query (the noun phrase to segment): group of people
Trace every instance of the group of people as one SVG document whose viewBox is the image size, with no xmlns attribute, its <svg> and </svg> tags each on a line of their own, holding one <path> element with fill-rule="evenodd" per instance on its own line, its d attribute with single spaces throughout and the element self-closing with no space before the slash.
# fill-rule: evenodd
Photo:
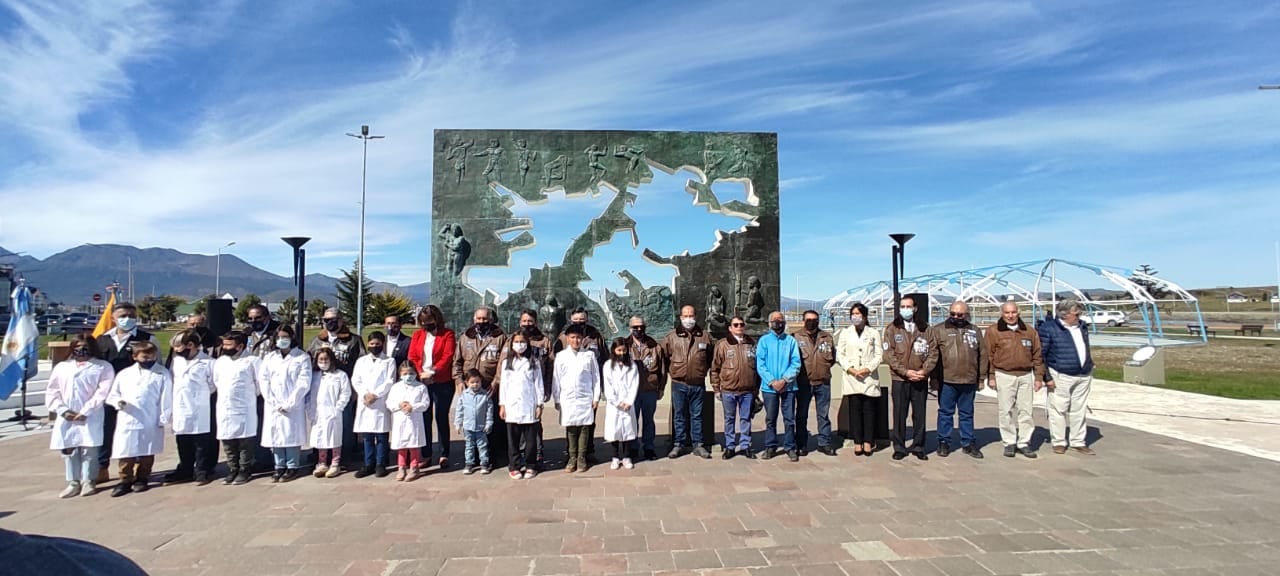
<svg viewBox="0 0 1280 576">
<path fill-rule="evenodd" d="M 820 329 L 817 311 L 805 311 L 802 328 L 789 334 L 781 311 L 769 314 L 769 330 L 756 340 L 746 333 L 747 321 L 733 316 L 727 337 L 716 342 L 698 322 L 694 306 L 682 306 L 676 327 L 660 341 L 649 336 L 643 317 L 629 319 L 629 336 L 606 341 L 579 307 L 561 335 L 542 334 L 536 310 L 524 310 L 511 334 L 496 325 L 492 309 L 477 308 L 471 325 L 459 333 L 447 328 L 441 309 L 429 304 L 418 313 L 413 335 L 402 334 L 400 318 L 391 316 L 364 341 L 348 329 L 336 309 L 325 310 L 322 331 L 303 349 L 292 327 L 278 324 L 261 304 L 250 309 L 245 328 L 216 337 L 197 315 L 172 341 L 169 357 L 160 364 L 155 336 L 138 328 L 136 307 L 127 303 L 114 306 L 115 329 L 97 338 L 80 335 L 71 342 L 71 358 L 55 366 L 46 394 L 48 411 L 56 417 L 50 446 L 64 455 L 67 484 L 60 497 L 88 496 L 109 479 L 109 460 L 117 459 L 120 479 L 111 496 L 147 491 L 155 457 L 163 451 L 166 426 L 174 432 L 180 462 L 164 481 L 212 483 L 220 441 L 229 470 L 222 483 L 240 485 L 250 481 L 256 464 L 273 463 L 273 482 L 289 482 L 302 474 L 304 445 L 314 449 L 314 476 L 329 479 L 353 469 L 356 477 L 388 477 L 394 449 L 397 481 L 413 480 L 434 464 L 447 470 L 454 430 L 464 439 L 463 474 L 489 474 L 504 448 L 510 478 L 531 479 L 546 468 L 542 420 L 546 404 L 553 404 L 567 437 L 566 472 L 584 472 L 595 461 L 596 414 L 604 403 L 603 438 L 612 448 L 611 470 L 631 469 L 639 459 L 656 459 L 655 406 L 669 389 L 672 397 L 671 459 L 687 454 L 711 459 L 708 438 L 714 438 L 711 403 L 718 397 L 724 408 L 723 458 L 769 459 L 784 454 L 793 462 L 807 454 L 809 404 L 816 404 L 818 452 L 835 457 L 830 416 L 832 372 L 840 365 L 854 454 L 870 456 L 875 450 L 875 429 L 882 394 L 892 394 L 893 459 L 912 454 L 925 461 L 925 405 L 930 388 L 938 392 L 938 456 L 950 455 L 953 423 L 958 412 L 961 452 L 982 458 L 973 436 L 973 397 L 985 385 L 997 389 L 1004 456 L 1036 457 L 1030 447 L 1032 394 L 1046 386 L 1050 391 L 1050 430 L 1054 452 L 1092 453 L 1085 443 L 1084 413 L 1093 366 L 1079 303 L 1068 299 L 1058 305 L 1059 316 L 1032 329 L 1022 322 L 1015 303 L 1006 303 L 999 321 L 983 330 L 970 323 L 966 303 L 955 302 L 946 321 L 929 327 L 905 296 L 892 323 L 881 332 L 868 325 L 868 307 L 859 303 L 849 308 L 850 326 L 834 335 Z M 752 416 L 765 410 L 764 450 L 758 457 L 752 448 Z M 892 383 L 879 381 L 880 363 L 889 365 Z M 433 464 L 433 432 L 441 453 Z M 906 445 L 907 413 L 914 438 Z"/>
</svg>

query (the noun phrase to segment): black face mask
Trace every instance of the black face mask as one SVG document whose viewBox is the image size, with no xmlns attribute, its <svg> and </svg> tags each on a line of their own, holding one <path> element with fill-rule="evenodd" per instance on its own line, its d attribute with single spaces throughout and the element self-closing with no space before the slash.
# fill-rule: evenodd
<svg viewBox="0 0 1280 576">
<path fill-rule="evenodd" d="M 86 359 L 90 357 L 90 351 L 86 348 L 77 348 L 72 351 L 72 356 L 78 359 Z"/>
<path fill-rule="evenodd" d="M 157 363 L 153 360 L 148 361 L 139 361 L 138 364 L 143 370 L 149 370 Z"/>
<path fill-rule="evenodd" d="M 368 347 L 368 351 L 375 356 L 379 355 L 383 352 L 384 348 L 382 345 L 377 346 L 372 346 L 372 345 Z"/>
<path fill-rule="evenodd" d="M 947 324 L 954 327 L 963 327 L 968 325 L 968 321 L 963 318 L 949 317 L 947 320 Z"/>
<path fill-rule="evenodd" d="M 436 329 L 436 324 L 432 323 L 430 324 L 424 324 L 422 328 L 428 332 L 434 333 Z"/>
<path fill-rule="evenodd" d="M 220 348 L 220 357 L 226 357 L 235 358 L 238 354 L 238 350 L 234 349 Z"/>
<path fill-rule="evenodd" d="M 585 320 L 580 321 L 576 321 L 576 320 L 571 322 L 572 325 L 583 326 L 587 325 Z"/>
<path fill-rule="evenodd" d="M 261 332 L 265 330 L 268 324 L 264 321 L 258 320 L 254 320 L 249 323 L 250 327 L 253 332 Z"/>
<path fill-rule="evenodd" d="M 817 330 L 819 326 L 819 321 L 815 319 L 811 320 L 804 320 L 804 326 L 806 330 L 812 332 Z"/>
<path fill-rule="evenodd" d="M 786 325 L 784 321 L 771 321 L 770 324 L 771 329 L 776 333 L 780 335 L 784 332 Z"/>
<path fill-rule="evenodd" d="M 486 322 L 479 322 L 475 323 L 476 331 L 480 334 L 487 334 L 490 330 L 492 326 L 489 322 L 485 321 Z"/>
<path fill-rule="evenodd" d="M 526 337 L 526 341 L 530 340 L 534 336 L 539 333 L 537 326 L 530 326 L 526 326 L 522 328 L 522 332 Z"/>
<path fill-rule="evenodd" d="M 324 319 L 323 324 L 326 331 L 332 332 L 336 332 L 339 328 L 339 321 L 336 319 Z"/>
<path fill-rule="evenodd" d="M 635 337 L 639 338 L 644 336 L 646 332 L 646 327 L 632 327 L 631 330 L 631 334 Z"/>
<path fill-rule="evenodd" d="M 388 329 L 386 331 L 388 335 L 393 336 L 398 336 L 400 332 L 400 329 L 396 328 L 397 329 L 386 328 Z"/>
</svg>

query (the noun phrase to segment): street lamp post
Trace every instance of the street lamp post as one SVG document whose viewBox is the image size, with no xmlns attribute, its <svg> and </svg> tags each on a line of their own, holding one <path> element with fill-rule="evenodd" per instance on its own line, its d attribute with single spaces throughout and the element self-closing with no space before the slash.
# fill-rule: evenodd
<svg viewBox="0 0 1280 576">
<path fill-rule="evenodd" d="M 285 237 L 281 239 L 293 248 L 294 272 L 294 280 L 297 287 L 297 300 L 295 326 L 295 339 L 301 342 L 303 331 L 303 315 L 305 311 L 305 295 L 304 291 L 305 281 L 305 250 L 301 247 L 311 239 L 307 237 Z"/>
<path fill-rule="evenodd" d="M 914 234 L 906 233 L 897 233 L 888 235 L 897 243 L 892 248 L 892 284 L 894 299 L 892 304 L 896 314 L 896 309 L 900 304 L 901 296 L 899 286 L 899 279 L 905 275 L 905 260 L 904 256 L 905 244 L 914 237 Z M 916 303 L 916 307 L 919 308 L 919 303 Z M 930 304 L 926 303 L 926 307 Z"/>
<path fill-rule="evenodd" d="M 365 276 L 363 263 L 364 253 L 367 173 L 367 147 L 369 140 L 380 139 L 385 137 L 380 135 L 369 135 L 369 125 L 362 125 L 360 134 L 347 133 L 348 136 L 362 140 L 363 148 L 362 173 L 362 184 L 360 224 L 360 235 L 359 244 L 357 290 L 357 309 L 356 314 L 357 334 L 362 334 L 363 326 L 363 281 Z"/>
<path fill-rule="evenodd" d="M 237 244 L 234 240 L 217 249 L 215 279 L 215 289 L 214 298 L 220 298 L 220 258 L 223 250 Z"/>
</svg>

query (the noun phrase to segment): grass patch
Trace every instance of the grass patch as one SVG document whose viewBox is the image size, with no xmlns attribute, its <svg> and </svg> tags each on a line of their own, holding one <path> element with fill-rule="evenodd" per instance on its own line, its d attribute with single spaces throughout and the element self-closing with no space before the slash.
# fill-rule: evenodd
<svg viewBox="0 0 1280 576">
<path fill-rule="evenodd" d="M 1212 395 L 1229 398 L 1251 400 L 1280 400 L 1280 380 L 1275 373 L 1233 372 L 1201 372 L 1182 370 L 1166 370 L 1166 384 L 1158 387 L 1194 393 Z M 1099 366 L 1095 369 L 1095 378 L 1123 382 L 1123 371 L 1121 367 Z"/>
</svg>

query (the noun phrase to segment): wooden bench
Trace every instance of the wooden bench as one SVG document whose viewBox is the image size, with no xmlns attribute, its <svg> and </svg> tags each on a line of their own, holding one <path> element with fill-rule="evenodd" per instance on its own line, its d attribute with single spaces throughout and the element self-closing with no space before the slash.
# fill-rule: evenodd
<svg viewBox="0 0 1280 576">
<path fill-rule="evenodd" d="M 1250 334 L 1261 337 L 1262 324 L 1242 324 L 1240 328 L 1234 331 L 1234 333 L 1244 336 L 1250 335 Z"/>
<path fill-rule="evenodd" d="M 1201 336 L 1204 334 L 1216 336 L 1216 331 L 1213 327 L 1207 326 L 1203 327 L 1198 324 L 1187 324 L 1186 326 L 1188 331 L 1191 336 Z"/>
</svg>

